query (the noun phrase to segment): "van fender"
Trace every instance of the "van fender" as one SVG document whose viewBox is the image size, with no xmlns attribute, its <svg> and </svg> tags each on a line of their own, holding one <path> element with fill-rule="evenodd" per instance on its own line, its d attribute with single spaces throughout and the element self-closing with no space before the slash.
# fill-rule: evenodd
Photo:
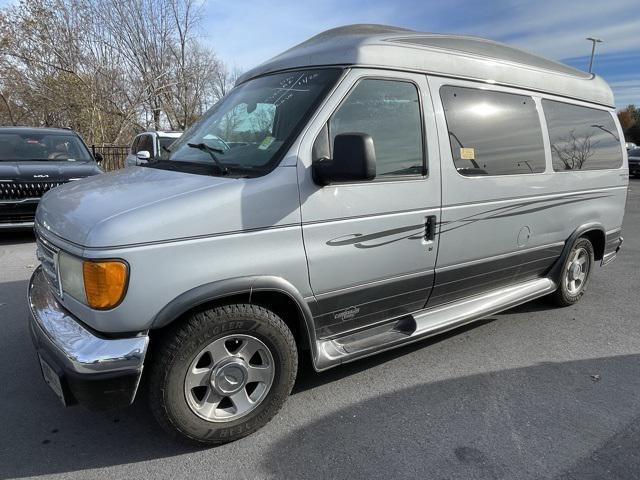
<svg viewBox="0 0 640 480">
<path fill-rule="evenodd" d="M 209 283 L 196 287 L 181 294 L 169 302 L 154 318 L 150 328 L 155 329 L 161 328 L 171 323 L 185 313 L 192 309 L 210 302 L 233 296 L 240 296 L 247 303 L 252 303 L 252 294 L 256 292 L 274 292 L 287 295 L 297 306 L 305 327 L 300 332 L 306 332 L 308 342 L 311 347 L 314 358 L 316 354 L 316 338 L 313 317 L 309 306 L 295 286 L 283 278 L 276 276 L 248 276 L 222 280 Z"/>
<path fill-rule="evenodd" d="M 576 241 L 587 232 L 596 230 L 601 231 L 604 236 L 606 233 L 604 226 L 596 222 L 593 222 L 584 224 L 575 229 L 565 242 L 565 245 L 559 257 L 549 271 L 547 277 L 557 283 L 557 282 L 560 277 L 562 266 L 568 256 Z"/>
</svg>

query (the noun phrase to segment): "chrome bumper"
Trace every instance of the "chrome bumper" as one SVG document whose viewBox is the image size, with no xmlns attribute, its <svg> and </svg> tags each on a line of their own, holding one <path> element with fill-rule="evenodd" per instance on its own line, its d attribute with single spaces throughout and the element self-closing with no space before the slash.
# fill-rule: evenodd
<svg viewBox="0 0 640 480">
<path fill-rule="evenodd" d="M 32 275 L 29 286 L 28 297 L 30 312 L 30 328 L 34 344 L 40 356 L 52 367 L 73 396 L 75 401 L 62 400 L 66 404 L 75 403 L 92 403 L 93 399 L 109 403 L 109 394 L 116 394 L 110 401 L 114 404 L 127 404 L 133 401 L 141 375 L 149 340 L 147 335 L 111 339 L 99 337 L 87 329 L 62 307 L 53 294 L 42 270 L 39 266 Z M 99 409 L 112 404 L 104 405 L 100 404 Z M 99 391 L 108 387 L 110 391 Z M 89 397 L 89 402 L 82 400 Z"/>
</svg>

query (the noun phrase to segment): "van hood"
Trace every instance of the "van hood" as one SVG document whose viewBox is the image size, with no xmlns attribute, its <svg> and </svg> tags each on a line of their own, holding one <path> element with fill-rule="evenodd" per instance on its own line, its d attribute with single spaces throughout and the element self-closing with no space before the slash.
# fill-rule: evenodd
<svg viewBox="0 0 640 480">
<path fill-rule="evenodd" d="M 83 247 L 109 247 L 159 241 L 180 237 L 198 236 L 213 233 L 210 223 L 194 220 L 194 214 L 202 210 L 204 192 L 216 189 L 221 190 L 218 206 L 238 197 L 243 180 L 192 174 L 144 167 L 133 167 L 88 178 L 63 185 L 48 192 L 44 195 L 37 209 L 36 220 L 38 227 L 50 232 L 63 239 Z"/>
<path fill-rule="evenodd" d="M 64 182 L 74 179 L 82 178 L 100 173 L 102 172 L 96 163 L 91 161 L 79 162 L 74 162 L 66 161 L 0 161 L 0 179 L 5 180 L 25 182 L 41 181 L 42 182 Z"/>
</svg>

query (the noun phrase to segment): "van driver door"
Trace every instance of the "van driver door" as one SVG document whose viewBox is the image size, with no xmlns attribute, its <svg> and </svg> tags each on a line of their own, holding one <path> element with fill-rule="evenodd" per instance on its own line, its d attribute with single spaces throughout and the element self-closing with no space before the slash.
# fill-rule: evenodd
<svg viewBox="0 0 640 480">
<path fill-rule="evenodd" d="M 432 288 L 438 243 L 436 227 L 441 212 L 440 167 L 434 118 L 425 77 L 416 74 L 352 68 L 347 73 L 312 121 L 300 144 L 298 170 L 300 189 L 303 239 L 307 254 L 310 282 L 314 298 L 308 299 L 314 314 L 318 338 L 332 336 L 406 314 L 424 308 Z M 330 158 L 334 137 L 340 133 L 366 133 L 372 136 L 376 155 L 376 176 L 374 180 L 321 186 L 312 181 L 312 162 L 320 158 Z"/>
</svg>

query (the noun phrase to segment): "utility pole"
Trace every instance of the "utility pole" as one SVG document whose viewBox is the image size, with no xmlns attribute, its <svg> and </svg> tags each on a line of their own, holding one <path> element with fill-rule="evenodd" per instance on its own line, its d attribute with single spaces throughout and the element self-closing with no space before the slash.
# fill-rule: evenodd
<svg viewBox="0 0 640 480">
<path fill-rule="evenodd" d="M 595 51 L 596 43 L 602 43 L 602 40 L 597 38 L 588 37 L 586 39 L 592 42 L 592 47 L 590 60 L 589 67 L 589 73 L 592 73 L 592 69 Z"/>
</svg>

